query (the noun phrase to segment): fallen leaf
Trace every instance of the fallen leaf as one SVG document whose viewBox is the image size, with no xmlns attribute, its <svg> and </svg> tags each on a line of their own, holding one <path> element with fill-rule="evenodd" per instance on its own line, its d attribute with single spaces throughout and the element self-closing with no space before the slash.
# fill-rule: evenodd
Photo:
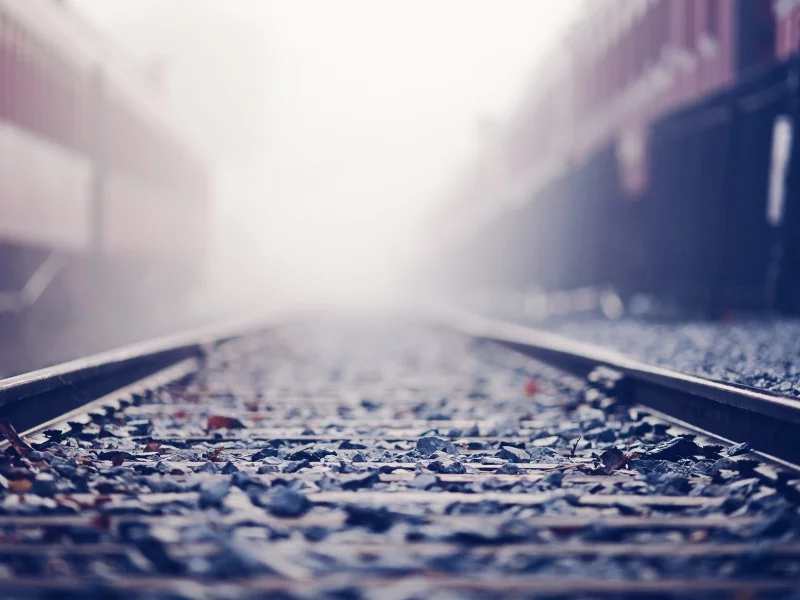
<svg viewBox="0 0 800 600">
<path fill-rule="evenodd" d="M 121 453 L 114 456 L 111 461 L 113 466 L 118 467 L 118 466 L 122 466 L 125 460 L 125 456 Z"/>
<path fill-rule="evenodd" d="M 208 430 L 221 429 L 233 429 L 244 428 L 245 426 L 241 421 L 236 418 L 218 415 L 215 415 L 208 418 L 206 429 Z"/>
<path fill-rule="evenodd" d="M 529 379 L 525 386 L 525 395 L 528 397 L 532 397 L 538 392 L 539 388 L 538 382 L 534 379 Z"/>
<path fill-rule="evenodd" d="M 20 456 L 25 457 L 31 452 L 33 452 L 33 448 L 21 438 L 14 428 L 11 422 L 7 417 L 0 418 L 0 435 L 12 445 Z"/>
<path fill-rule="evenodd" d="M 118 463 L 119 459 L 122 458 L 122 460 L 135 460 L 135 456 L 128 452 L 117 450 L 111 450 L 99 452 L 98 457 L 101 460 L 108 460 L 112 462 L 116 467 L 123 463 Z"/>
<path fill-rule="evenodd" d="M 221 453 L 225 450 L 224 446 L 221 447 L 216 449 L 207 457 L 209 461 L 216 462 L 220 461 L 220 457 Z"/>
<path fill-rule="evenodd" d="M 146 453 L 155 452 L 159 452 L 163 442 L 155 441 L 150 441 L 145 447 L 143 451 Z"/>
<path fill-rule="evenodd" d="M 20 494 L 27 493 L 32 487 L 32 482 L 27 479 L 18 479 L 9 481 L 8 486 L 9 491 Z"/>
<path fill-rule="evenodd" d="M 253 412 L 258 412 L 259 408 L 259 404 L 258 401 L 252 400 L 254 401 L 248 401 L 244 403 L 245 406 L 248 411 Z"/>
<path fill-rule="evenodd" d="M 639 457 L 642 455 L 635 453 L 628 455 L 624 453 L 616 447 L 605 450 L 599 457 L 603 464 L 602 471 L 608 474 L 623 467 L 631 460 Z"/>
</svg>

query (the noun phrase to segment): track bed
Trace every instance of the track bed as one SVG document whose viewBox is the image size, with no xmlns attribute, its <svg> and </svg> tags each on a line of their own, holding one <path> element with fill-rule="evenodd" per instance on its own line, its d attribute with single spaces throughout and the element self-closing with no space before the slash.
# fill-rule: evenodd
<svg viewBox="0 0 800 600">
<path fill-rule="evenodd" d="M 0 563 L 4 592 L 19 597 L 247 598 L 252 597 L 408 598 L 595 597 L 790 598 L 800 579 L 800 525 L 793 475 L 763 463 L 745 446 L 727 447 L 667 423 L 644 409 L 615 401 L 613 381 L 594 376 L 591 383 L 564 374 L 492 344 L 472 342 L 464 336 L 412 326 L 316 323 L 287 326 L 227 343 L 209 352 L 198 371 L 180 367 L 162 375 L 162 384 L 100 400 L 27 436 L 33 450 L 8 448 L 0 466 L 5 488 L 0 519 Z"/>
</svg>

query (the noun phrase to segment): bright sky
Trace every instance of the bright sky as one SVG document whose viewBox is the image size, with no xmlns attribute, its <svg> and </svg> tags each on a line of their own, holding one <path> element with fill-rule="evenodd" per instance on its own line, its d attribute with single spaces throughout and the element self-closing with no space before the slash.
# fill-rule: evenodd
<svg viewBox="0 0 800 600">
<path fill-rule="evenodd" d="M 478 145 L 481 122 L 501 120 L 517 98 L 532 67 L 580 4 L 576 0 L 218 0 L 69 0 L 138 57 L 168 56 L 173 102 L 190 130 L 219 156 L 223 175 L 216 211 L 217 225 L 225 258 L 246 246 L 260 259 L 261 270 L 297 291 L 338 291 L 391 286 L 393 276 L 418 260 L 424 240 L 419 239 L 443 194 Z"/>
</svg>

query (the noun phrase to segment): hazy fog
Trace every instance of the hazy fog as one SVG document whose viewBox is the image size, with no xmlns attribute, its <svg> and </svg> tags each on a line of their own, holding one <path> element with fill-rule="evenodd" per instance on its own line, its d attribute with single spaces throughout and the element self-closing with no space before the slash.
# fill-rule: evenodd
<svg viewBox="0 0 800 600">
<path fill-rule="evenodd" d="M 165 94 L 173 106 L 175 117 L 214 161 L 217 175 L 210 288 L 219 300 L 240 302 L 255 295 L 263 303 L 320 295 L 339 299 L 396 293 L 405 276 L 424 255 L 428 223 L 452 178 L 478 146 L 480 129 L 502 117 L 512 105 L 530 69 L 578 5 L 579 0 L 385 0 L 70 0 L 70 4 L 131 52 L 146 61 L 163 60 L 166 65 Z"/>
</svg>

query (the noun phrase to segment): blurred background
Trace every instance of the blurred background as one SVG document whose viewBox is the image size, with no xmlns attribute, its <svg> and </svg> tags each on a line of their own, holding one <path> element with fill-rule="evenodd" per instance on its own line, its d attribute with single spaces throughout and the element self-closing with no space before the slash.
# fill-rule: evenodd
<svg viewBox="0 0 800 600">
<path fill-rule="evenodd" d="M 588 310 L 609 318 L 701 314 L 714 319 L 733 311 L 796 311 L 797 216 L 792 204 L 793 125 L 797 102 L 795 57 L 800 3 L 793 0 L 408 0 L 402 4 L 361 0 L 0 0 L 0 375 L 12 374 L 247 311 L 322 302 L 361 306 L 388 301 L 436 301 L 536 321 Z"/>
</svg>

